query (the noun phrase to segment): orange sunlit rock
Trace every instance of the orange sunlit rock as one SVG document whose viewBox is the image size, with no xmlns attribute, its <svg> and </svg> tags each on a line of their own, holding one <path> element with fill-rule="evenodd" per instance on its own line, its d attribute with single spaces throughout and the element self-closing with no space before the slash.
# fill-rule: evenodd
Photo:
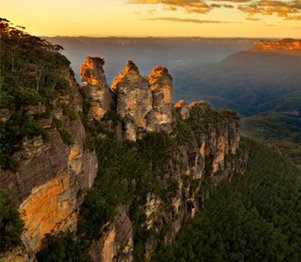
<svg viewBox="0 0 301 262">
<path fill-rule="evenodd" d="M 257 41 L 254 46 L 249 50 L 253 51 L 267 51 L 294 52 L 301 52 L 301 42 L 300 40 L 288 39 L 282 39 L 284 40 L 276 41 Z"/>
</svg>

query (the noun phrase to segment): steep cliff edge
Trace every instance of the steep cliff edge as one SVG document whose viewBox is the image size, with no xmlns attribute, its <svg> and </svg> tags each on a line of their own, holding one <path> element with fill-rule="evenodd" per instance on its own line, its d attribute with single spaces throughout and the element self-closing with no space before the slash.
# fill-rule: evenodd
<svg viewBox="0 0 301 262">
<path fill-rule="evenodd" d="M 84 83 L 81 87 L 75 82 L 67 60 L 58 52 L 60 48 L 11 27 L 7 20 L 0 20 L 3 33 L 1 54 L 3 58 L 4 87 L 0 90 L 5 103 L 1 103 L 1 155 L 0 186 L 11 192 L 11 198 L 16 205 L 25 225 L 21 238 L 26 248 L 15 249 L 6 254 L 5 260 L 20 258 L 34 259 L 35 252 L 41 261 L 56 259 L 61 262 L 70 259 L 81 252 L 88 253 L 93 261 L 119 261 L 150 260 L 157 246 L 171 244 L 185 221 L 195 215 L 222 182 L 231 180 L 234 175 L 244 173 L 248 155 L 240 144 L 239 119 L 234 112 L 226 110 L 215 110 L 202 100 L 187 105 L 182 100 L 174 106 L 172 100 L 172 78 L 165 67 L 157 66 L 148 77 L 141 76 L 138 68 L 132 61 L 128 62 L 125 69 L 114 81 L 112 87 L 108 86 L 103 68 L 104 60 L 97 57 L 87 57 L 81 68 L 81 76 Z M 70 230 L 71 240 L 62 233 Z M 48 242 L 51 236 L 44 237 L 49 233 L 56 237 Z"/>
<path fill-rule="evenodd" d="M 40 247 L 45 234 L 69 230 L 76 231 L 77 214 L 83 199 L 83 195 L 93 184 L 97 170 L 97 159 L 94 152 L 88 152 L 84 150 L 86 133 L 79 114 L 82 110 L 82 99 L 79 92 L 79 87 L 75 80 L 69 66 L 69 61 L 58 52 L 59 47 L 54 46 L 38 38 L 33 37 L 18 29 L 13 28 L 7 20 L 1 20 L 1 76 L 4 80 L 1 91 L 1 124 L 1 133 L 0 137 L 1 153 L 0 186 L 8 191 L 13 201 L 18 208 L 21 218 L 24 222 L 24 231 L 21 238 L 27 250 L 24 254 L 29 253 L 32 259 L 34 254 Z"/>
</svg>

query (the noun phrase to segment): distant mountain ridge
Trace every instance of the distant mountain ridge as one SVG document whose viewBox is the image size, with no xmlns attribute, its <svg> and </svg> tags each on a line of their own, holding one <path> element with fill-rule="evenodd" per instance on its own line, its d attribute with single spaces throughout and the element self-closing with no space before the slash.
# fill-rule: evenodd
<svg viewBox="0 0 301 262">
<path fill-rule="evenodd" d="M 290 157 L 296 164 L 300 165 L 301 161 L 301 142 L 296 138 L 300 137 L 301 109 L 301 76 L 300 72 L 301 64 L 301 57 L 300 40 L 286 39 L 276 41 L 268 41 L 260 40 L 244 50 L 231 55 L 217 63 L 199 66 L 190 68 L 189 72 L 183 72 L 180 76 L 180 90 L 175 90 L 182 96 L 186 94 L 185 98 L 190 99 L 203 99 L 209 102 L 217 108 L 230 108 L 244 116 L 242 123 L 242 127 L 243 133 L 260 140 L 271 145 L 282 153 Z"/>
<path fill-rule="evenodd" d="M 256 42 L 248 51 L 256 51 L 275 52 L 283 52 L 296 54 L 294 53 L 300 53 L 301 55 L 301 40 L 289 39 L 288 37 L 287 39 L 283 39 L 278 41 L 271 41 L 261 40 Z"/>
<path fill-rule="evenodd" d="M 298 47 L 299 40 L 289 40 L 286 39 L 278 41 L 258 41 L 252 47 L 239 52 L 234 53 L 218 63 L 190 68 L 189 72 L 183 72 L 181 79 L 180 91 L 189 93 L 192 99 L 196 97 L 207 100 L 217 107 L 230 107 L 244 115 L 252 115 L 263 112 L 273 110 L 280 112 L 294 112 L 293 115 L 300 114 L 301 102 L 301 77 L 300 73 L 301 63 L 301 56 L 296 54 L 301 54 Z M 272 48 L 268 49 L 268 46 L 275 46 Z M 293 50 L 284 52 L 283 50 Z"/>
</svg>

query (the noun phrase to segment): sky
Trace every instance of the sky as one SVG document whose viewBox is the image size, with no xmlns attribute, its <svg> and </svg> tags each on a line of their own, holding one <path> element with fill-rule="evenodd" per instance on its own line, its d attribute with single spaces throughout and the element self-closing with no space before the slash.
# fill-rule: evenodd
<svg viewBox="0 0 301 262">
<path fill-rule="evenodd" d="M 173 36 L 224 37 L 242 37 L 301 38 L 301 0 L 169 0 L 67 0 L 0 0 L 0 10 L 5 13 L 0 15 L 15 24 L 25 26 L 29 33 L 40 36 L 136 36 L 158 36 L 169 37 Z"/>
</svg>

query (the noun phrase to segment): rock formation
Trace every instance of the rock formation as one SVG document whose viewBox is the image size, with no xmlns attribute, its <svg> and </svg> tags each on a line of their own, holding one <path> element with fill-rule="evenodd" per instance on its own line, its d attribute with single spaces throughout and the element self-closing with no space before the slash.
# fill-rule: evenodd
<svg viewBox="0 0 301 262">
<path fill-rule="evenodd" d="M 282 39 L 284 40 L 274 41 L 257 41 L 254 46 L 249 50 L 254 51 L 258 51 L 283 52 L 293 52 L 293 53 L 297 52 L 301 52 L 301 42 L 300 40 L 288 39 Z"/>
<path fill-rule="evenodd" d="M 145 78 L 141 76 L 138 67 L 131 61 L 129 61 L 126 66 L 125 70 L 121 72 L 114 80 L 112 87 L 113 95 L 116 102 L 117 112 L 122 119 L 122 125 L 124 129 L 123 139 L 128 140 L 135 141 L 142 138 L 148 132 L 158 131 L 156 132 L 164 131 L 168 133 L 172 131 L 174 121 L 172 113 L 173 112 L 172 97 L 172 78 L 169 74 L 167 69 L 159 66 L 153 69 L 152 74 Z M 91 110 L 95 112 L 105 112 L 109 109 L 107 107 L 105 111 L 101 105 L 105 103 L 106 99 L 111 102 L 111 97 L 102 97 L 102 102 L 98 104 L 95 103 L 95 99 L 90 95 Z M 100 60 L 94 57 L 91 61 L 89 57 L 89 68 L 94 68 L 98 66 L 93 64 L 104 60 Z M 83 81 L 94 82 L 89 78 L 91 73 L 87 73 L 88 77 L 82 74 Z M 87 61 L 82 66 L 82 73 L 86 67 Z M 104 74 L 101 79 L 105 79 Z"/>
<path fill-rule="evenodd" d="M 175 239 L 185 219 L 194 217 L 198 210 L 202 208 L 206 200 L 216 189 L 221 182 L 230 181 L 235 174 L 243 174 L 246 168 L 247 153 L 240 149 L 239 120 L 235 113 L 228 111 L 217 112 L 211 108 L 209 104 L 204 101 L 199 101 L 186 105 L 184 100 L 177 102 L 175 108 L 171 108 L 172 114 L 179 114 L 180 120 L 191 124 L 195 133 L 173 152 L 170 160 L 160 167 L 161 171 L 155 180 L 156 186 L 166 193 L 164 200 L 154 192 L 147 192 L 145 203 L 138 207 L 146 218 L 137 226 L 156 233 L 156 237 L 148 237 L 144 243 L 144 254 L 148 262 L 160 240 L 165 245 L 171 244 Z M 132 241 L 133 234 L 132 223 L 128 220 L 129 212 L 124 207 L 106 227 L 101 238 L 94 242 L 90 250 L 90 254 L 95 261 L 133 261 L 133 251 L 134 245 Z M 122 217 L 123 223 L 117 223 L 117 225 L 123 224 L 123 226 L 116 226 L 116 222 Z M 171 136 L 175 136 L 175 129 L 171 130 Z M 159 236 L 164 239 L 159 240 Z M 117 237 L 121 235 L 125 237 Z"/>
<path fill-rule="evenodd" d="M 103 67 L 104 63 L 104 60 L 98 57 L 87 56 L 85 62 L 81 65 L 80 72 L 81 78 L 84 83 L 84 87 L 83 89 L 90 101 L 90 117 L 97 120 L 101 120 L 105 114 L 111 109 L 112 103 L 112 95 L 108 86 L 106 80 Z"/>
<path fill-rule="evenodd" d="M 168 132 L 168 133 L 172 131 L 172 126 L 173 122 L 172 109 L 173 106 L 172 101 L 172 94 L 173 90 L 172 83 L 172 78 L 169 73 L 167 69 L 159 66 L 152 69 L 152 74 L 147 77 L 147 81 L 149 82 L 150 86 L 153 96 L 153 109 L 155 120 L 156 131 L 164 131 Z"/>
<path fill-rule="evenodd" d="M 153 110 L 152 111 L 153 99 L 151 90 L 149 87 L 149 83 L 141 76 L 137 67 L 132 61 L 129 61 L 127 65 L 125 70 L 119 74 L 119 76 L 115 78 L 113 83 L 112 88 L 117 98 L 117 113 L 120 115 L 124 122 L 125 130 L 125 138 L 132 141 L 136 141 L 137 139 L 142 137 L 143 132 L 148 131 L 150 132 L 155 130 L 155 126 Z"/>
</svg>

